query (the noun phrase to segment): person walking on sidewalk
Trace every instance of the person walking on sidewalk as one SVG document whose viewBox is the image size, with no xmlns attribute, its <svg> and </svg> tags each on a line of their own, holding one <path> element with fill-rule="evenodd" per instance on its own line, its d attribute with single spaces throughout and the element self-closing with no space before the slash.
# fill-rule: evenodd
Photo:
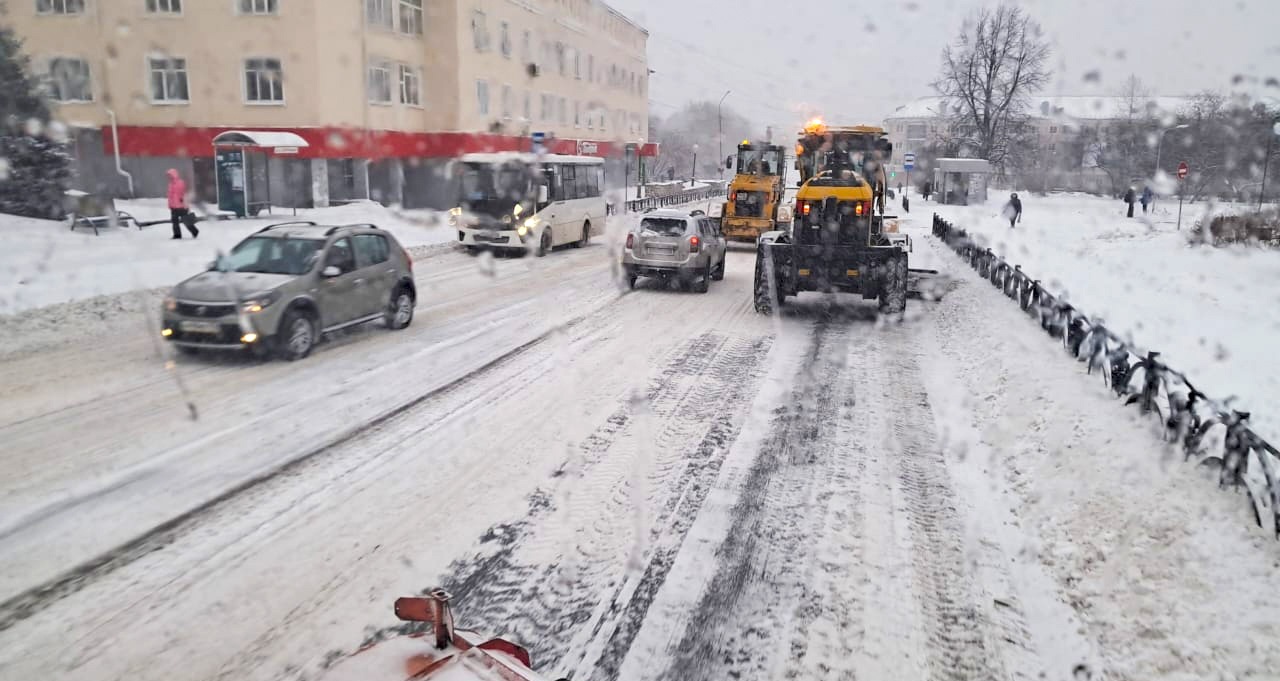
<svg viewBox="0 0 1280 681">
<path fill-rule="evenodd" d="M 1136 192 L 1134 187 L 1130 186 L 1127 190 L 1123 197 L 1123 201 L 1127 204 L 1127 218 L 1134 218 L 1134 205 L 1136 198 Z"/>
<path fill-rule="evenodd" d="M 192 237 L 197 239 L 199 231 L 195 226 L 195 222 L 186 202 L 186 186 L 177 170 L 171 168 L 167 172 L 169 178 L 168 191 L 168 206 L 171 213 L 172 239 L 182 239 L 180 224 L 184 224 Z"/>
<path fill-rule="evenodd" d="M 1020 220 L 1022 213 L 1022 205 L 1017 193 L 1012 193 L 1009 201 L 1004 208 L 1004 216 L 1009 219 L 1011 228 L 1015 227 L 1016 223 Z"/>
<path fill-rule="evenodd" d="M 1140 201 L 1144 215 L 1148 212 L 1148 207 L 1153 201 L 1154 196 L 1152 190 L 1149 185 L 1145 185 L 1140 197 Z"/>
</svg>

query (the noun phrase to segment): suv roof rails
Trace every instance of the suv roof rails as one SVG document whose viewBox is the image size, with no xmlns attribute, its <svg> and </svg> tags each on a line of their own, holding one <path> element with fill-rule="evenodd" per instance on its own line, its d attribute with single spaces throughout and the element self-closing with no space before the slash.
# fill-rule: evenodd
<svg viewBox="0 0 1280 681">
<path fill-rule="evenodd" d="M 265 232 L 274 228 L 288 226 L 315 226 L 318 224 L 313 221 L 289 221 L 287 222 L 277 223 L 269 225 L 257 231 L 257 233 Z"/>
<path fill-rule="evenodd" d="M 376 224 L 370 223 L 350 223 L 352 224 L 337 225 L 330 228 L 325 232 L 325 236 L 330 236 L 339 230 L 349 228 L 368 228 L 379 229 Z"/>
</svg>

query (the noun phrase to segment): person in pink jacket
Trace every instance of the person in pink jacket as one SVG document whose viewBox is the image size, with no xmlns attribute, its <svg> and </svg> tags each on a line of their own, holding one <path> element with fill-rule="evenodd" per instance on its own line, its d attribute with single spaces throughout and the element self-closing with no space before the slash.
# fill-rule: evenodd
<svg viewBox="0 0 1280 681">
<path fill-rule="evenodd" d="M 197 238 L 199 231 L 195 226 L 194 220 L 190 219 L 190 213 L 186 201 L 186 186 L 178 171 L 171 168 L 167 172 L 169 178 L 168 191 L 168 205 L 171 212 L 172 234 L 172 239 L 181 239 L 180 224 L 185 224 L 192 237 Z"/>
</svg>

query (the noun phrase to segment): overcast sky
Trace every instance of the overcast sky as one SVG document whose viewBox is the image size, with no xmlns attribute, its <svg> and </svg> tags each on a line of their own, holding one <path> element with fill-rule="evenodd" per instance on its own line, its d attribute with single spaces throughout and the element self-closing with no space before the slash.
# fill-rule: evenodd
<svg viewBox="0 0 1280 681">
<path fill-rule="evenodd" d="M 725 103 L 761 125 L 782 126 L 785 140 L 808 111 L 821 112 L 830 123 L 880 122 L 898 105 L 915 97 L 934 94 L 929 85 L 937 71 L 942 46 L 955 38 L 964 18 L 976 8 L 995 3 L 978 0 L 887 0 L 875 3 L 844 0 L 804 0 L 794 3 L 771 0 L 604 0 L 649 30 L 648 56 L 651 70 L 651 111 L 663 116 L 690 100 L 718 100 L 727 89 L 732 91 Z M 1264 0 L 1025 0 L 1020 3 L 1042 26 L 1052 44 L 1054 78 L 1046 94 L 1112 94 L 1129 74 L 1136 74 L 1158 95 L 1180 95 L 1203 89 L 1238 90 L 1280 98 L 1280 89 L 1261 85 L 1267 78 L 1280 78 L 1280 1 Z M 1097 72 L 1099 79 L 1085 79 L 1088 72 Z M 1238 74 L 1245 82 L 1232 86 Z"/>
</svg>

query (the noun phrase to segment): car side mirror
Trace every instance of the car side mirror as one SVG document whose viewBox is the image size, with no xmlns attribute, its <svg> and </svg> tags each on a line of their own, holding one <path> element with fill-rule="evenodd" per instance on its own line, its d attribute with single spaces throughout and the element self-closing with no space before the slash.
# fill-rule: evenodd
<svg viewBox="0 0 1280 681">
<path fill-rule="evenodd" d="M 538 190 L 537 199 L 538 203 L 547 203 L 549 199 L 549 189 L 547 185 L 539 185 Z"/>
<path fill-rule="evenodd" d="M 216 271 L 218 264 L 217 260 L 211 261 L 206 264 L 206 271 Z"/>
<path fill-rule="evenodd" d="M 321 273 L 323 277 L 330 278 L 341 276 L 341 269 L 335 265 L 328 265 L 323 269 Z"/>
</svg>

